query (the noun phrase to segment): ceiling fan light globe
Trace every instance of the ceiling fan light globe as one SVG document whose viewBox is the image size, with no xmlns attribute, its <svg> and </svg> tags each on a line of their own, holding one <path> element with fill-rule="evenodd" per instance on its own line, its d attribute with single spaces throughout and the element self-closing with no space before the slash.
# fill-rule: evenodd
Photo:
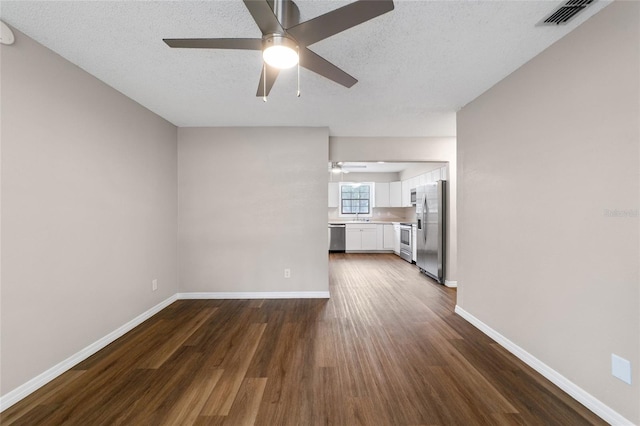
<svg viewBox="0 0 640 426">
<path fill-rule="evenodd" d="M 263 52 L 263 58 L 266 63 L 271 66 L 280 69 L 286 69 L 295 66 L 298 62 L 298 55 L 296 51 L 288 46 L 280 45 L 274 45 L 266 48 Z"/>
</svg>

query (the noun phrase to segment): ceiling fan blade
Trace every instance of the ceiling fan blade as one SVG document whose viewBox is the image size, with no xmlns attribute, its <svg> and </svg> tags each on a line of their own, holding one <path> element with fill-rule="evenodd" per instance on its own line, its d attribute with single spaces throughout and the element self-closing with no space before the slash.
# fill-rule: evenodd
<svg viewBox="0 0 640 426">
<path fill-rule="evenodd" d="M 352 87 L 358 81 L 356 79 L 328 61 L 306 48 L 301 48 L 299 60 L 301 66 L 348 88 Z"/>
<path fill-rule="evenodd" d="M 169 46 L 173 48 L 191 48 L 214 49 L 233 49 L 256 50 L 262 50 L 262 39 L 245 39 L 225 38 L 203 39 L 194 38 L 192 39 L 162 39 Z"/>
<path fill-rule="evenodd" d="M 243 0 L 245 5 L 263 34 L 275 33 L 282 34 L 284 31 L 281 25 L 277 19 L 271 7 L 266 0 Z"/>
<path fill-rule="evenodd" d="M 394 9 L 394 5 L 392 0 L 359 0 L 315 18 L 292 27 L 287 30 L 299 43 L 307 46 L 367 21 Z"/>
<path fill-rule="evenodd" d="M 271 66 L 265 64 L 267 76 L 266 79 L 266 95 L 265 92 L 265 87 L 264 74 L 265 68 L 263 68 L 260 78 L 258 89 L 256 95 L 258 97 L 268 96 L 270 91 L 274 84 L 279 74 L 280 69 L 273 67 L 269 67 Z"/>
</svg>

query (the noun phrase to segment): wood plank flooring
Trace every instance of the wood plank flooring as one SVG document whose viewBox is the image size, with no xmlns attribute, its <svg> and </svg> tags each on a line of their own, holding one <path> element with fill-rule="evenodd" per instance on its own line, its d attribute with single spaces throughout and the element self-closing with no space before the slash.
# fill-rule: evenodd
<svg viewBox="0 0 640 426">
<path fill-rule="evenodd" d="M 178 301 L 104 349 L 1 414 L 0 423 L 6 425 L 360 425 L 597 425 L 605 423 L 454 313 L 455 292 L 419 274 L 417 268 L 390 254 L 331 254 L 330 259 L 331 300 L 208 300 Z"/>
</svg>

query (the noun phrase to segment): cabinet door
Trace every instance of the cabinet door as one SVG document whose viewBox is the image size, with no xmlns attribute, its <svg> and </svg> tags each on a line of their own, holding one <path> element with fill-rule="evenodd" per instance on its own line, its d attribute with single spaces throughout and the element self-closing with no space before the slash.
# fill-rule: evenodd
<svg viewBox="0 0 640 426">
<path fill-rule="evenodd" d="M 402 190 L 402 185 L 400 181 L 395 182 L 391 182 L 389 189 L 390 207 L 402 207 L 402 196 L 401 198 Z"/>
<path fill-rule="evenodd" d="M 339 183 L 337 182 L 329 182 L 328 187 L 328 207 L 331 208 L 335 208 L 339 207 Z"/>
<path fill-rule="evenodd" d="M 374 207 L 390 207 L 390 187 L 389 183 L 379 182 L 374 183 L 375 191 L 375 196 L 374 203 L 375 203 Z"/>
<path fill-rule="evenodd" d="M 384 250 L 384 225 L 380 224 L 379 224 L 377 225 L 376 226 L 376 250 L 380 251 Z"/>
<path fill-rule="evenodd" d="M 400 228 L 399 224 L 397 225 L 393 224 L 394 238 L 394 244 L 393 249 L 396 254 L 400 254 L 400 239 L 401 237 L 400 232 Z"/>
<path fill-rule="evenodd" d="M 345 247 L 346 251 L 362 250 L 361 231 L 359 227 L 353 227 L 347 226 L 346 233 Z"/>
<path fill-rule="evenodd" d="M 361 250 L 377 250 L 377 228 L 366 228 L 361 230 Z"/>
<path fill-rule="evenodd" d="M 420 183 L 420 177 L 418 176 L 416 176 L 410 179 L 410 189 L 414 189 L 421 184 Z"/>
<path fill-rule="evenodd" d="M 395 240 L 394 231 L 394 225 L 390 224 L 384 224 L 383 227 L 383 249 L 386 250 L 394 250 L 394 238 Z"/>
<path fill-rule="evenodd" d="M 402 189 L 401 199 L 402 207 L 409 207 L 410 205 L 410 184 L 409 180 L 403 180 L 401 189 Z"/>
</svg>

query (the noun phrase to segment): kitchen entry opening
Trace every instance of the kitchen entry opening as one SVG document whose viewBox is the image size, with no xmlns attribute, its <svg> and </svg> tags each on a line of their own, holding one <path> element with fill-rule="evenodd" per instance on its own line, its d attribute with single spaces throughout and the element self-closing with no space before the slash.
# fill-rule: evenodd
<svg viewBox="0 0 640 426">
<path fill-rule="evenodd" d="M 372 217 L 373 195 L 373 183 L 369 182 L 359 183 L 346 183 L 340 182 L 340 216 L 347 217 Z"/>
</svg>

